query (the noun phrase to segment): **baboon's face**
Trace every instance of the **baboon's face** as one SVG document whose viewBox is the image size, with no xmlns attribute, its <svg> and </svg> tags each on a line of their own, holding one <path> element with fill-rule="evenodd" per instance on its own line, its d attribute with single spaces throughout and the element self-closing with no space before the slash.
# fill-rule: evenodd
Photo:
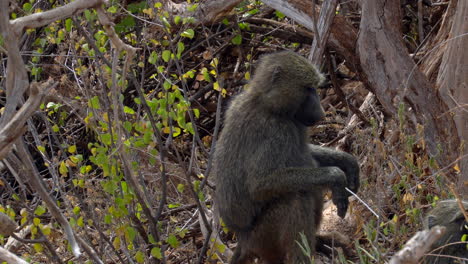
<svg viewBox="0 0 468 264">
<path fill-rule="evenodd" d="M 305 96 L 303 101 L 295 115 L 295 118 L 301 123 L 306 126 L 310 126 L 316 123 L 321 120 L 324 116 L 324 112 L 321 106 L 320 101 L 316 88 L 308 86 L 309 87 L 304 87 L 305 91 Z"/>
</svg>

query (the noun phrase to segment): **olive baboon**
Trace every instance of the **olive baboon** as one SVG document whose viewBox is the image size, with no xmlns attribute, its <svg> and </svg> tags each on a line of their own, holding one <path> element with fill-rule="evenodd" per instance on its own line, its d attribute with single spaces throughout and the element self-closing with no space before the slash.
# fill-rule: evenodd
<svg viewBox="0 0 468 264">
<path fill-rule="evenodd" d="M 249 87 L 232 101 L 225 115 L 224 128 L 218 141 L 214 156 L 214 175 L 217 184 L 215 198 L 219 214 L 226 226 L 237 234 L 238 244 L 231 263 L 247 263 L 257 257 L 267 263 L 295 263 L 306 260 L 297 243 L 300 231 L 305 234 L 312 250 L 316 247 L 315 234 L 321 219 L 323 203 L 323 189 L 331 188 L 333 201 L 337 206 L 339 215 L 344 218 L 348 205 L 348 195 L 345 186 L 356 192 L 359 186 L 359 167 L 355 158 L 350 154 L 308 144 L 306 131 L 308 127 L 320 120 L 324 115 L 316 89 L 322 81 L 323 77 L 306 59 L 291 52 L 280 52 L 264 56 L 261 60 Z"/>
<path fill-rule="evenodd" d="M 431 256 L 426 257 L 424 263 L 429 264 L 443 264 L 468 263 L 468 251 L 466 242 L 461 242 L 464 235 L 468 235 L 467 223 L 465 220 L 464 216 L 459 207 L 456 200 L 445 200 L 439 202 L 436 207 L 431 210 L 427 215 L 424 223 L 425 227 L 429 229 L 436 225 L 438 225 L 446 227 L 446 231 L 442 237 L 437 242 L 432 245 L 432 249 Z M 464 208 L 468 208 L 468 201 L 463 201 Z M 462 258 L 466 260 L 461 260 Z"/>
</svg>

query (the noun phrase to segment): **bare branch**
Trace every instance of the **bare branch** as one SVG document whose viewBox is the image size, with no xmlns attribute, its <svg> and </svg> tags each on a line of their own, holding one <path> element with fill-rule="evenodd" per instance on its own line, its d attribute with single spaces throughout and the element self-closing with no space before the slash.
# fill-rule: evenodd
<svg viewBox="0 0 468 264">
<path fill-rule="evenodd" d="M 25 261 L 12 253 L 0 246 L 0 260 L 12 264 L 29 264 L 27 263 L 29 262 Z"/>
<path fill-rule="evenodd" d="M 313 41 L 310 54 L 309 59 L 312 63 L 316 65 L 320 65 L 322 60 L 323 54 L 325 53 L 326 45 L 328 38 L 330 34 L 330 27 L 332 23 L 335 16 L 335 13 L 338 2 L 337 0 L 331 0 L 329 1 L 324 1 L 322 5 L 319 18 L 318 25 L 316 25 L 316 33 L 315 31 L 316 36 Z M 315 14 L 315 12 L 312 13 Z"/>
<path fill-rule="evenodd" d="M 36 28 L 44 26 L 49 24 L 55 21 L 64 19 L 78 14 L 82 12 L 87 9 L 101 6 L 101 5 L 106 3 L 106 0 L 76 0 L 72 2 L 63 6 L 59 7 L 43 12 L 37 13 L 16 19 L 11 22 L 12 27 L 13 26 L 15 34 L 19 36 L 25 28 Z"/>
<path fill-rule="evenodd" d="M 405 246 L 392 257 L 389 264 L 416 264 L 421 257 L 430 249 L 431 245 L 441 237 L 445 232 L 445 227 L 435 226 L 429 230 L 425 230 L 417 232 L 405 245 Z"/>
<path fill-rule="evenodd" d="M 64 230 L 73 253 L 75 257 L 79 257 L 81 255 L 80 248 L 75 239 L 74 233 L 69 223 L 58 207 L 55 200 L 51 198 L 36 167 L 29 151 L 23 141 L 16 141 L 17 150 L 25 167 L 24 171 L 27 175 L 30 180 L 31 185 L 39 195 L 46 205 L 52 215 L 58 222 Z"/>
<path fill-rule="evenodd" d="M 85 242 L 81 237 L 77 236 L 76 237 L 79 243 L 83 248 L 86 253 L 93 259 L 94 263 L 102 264 L 104 263 L 99 257 L 96 251 Z"/>
<path fill-rule="evenodd" d="M 3 37 L 4 45 L 8 52 L 8 61 L 6 73 L 6 94 L 8 99 L 5 108 L 4 112 L 0 118 L 0 125 L 5 124 L 6 120 L 10 120 L 16 111 L 17 106 L 23 101 L 23 94 L 29 85 L 26 69 L 22 59 L 20 55 L 18 39 L 18 35 L 15 35 L 8 19 L 9 17 L 9 1 L 0 1 L 0 31 Z"/>
<path fill-rule="evenodd" d="M 131 46 L 125 43 L 119 38 L 114 29 L 114 25 L 112 21 L 110 20 L 105 11 L 102 7 L 97 7 L 96 10 L 97 11 L 99 20 L 103 26 L 106 32 L 112 43 L 119 52 L 123 50 L 127 51 L 128 54 L 127 58 L 133 59 L 133 58 L 135 54 L 138 49 Z"/>
<path fill-rule="evenodd" d="M 16 140 L 18 138 L 22 135 L 25 130 L 24 125 L 31 116 L 38 108 L 45 94 L 43 91 L 46 90 L 45 87 L 54 87 L 58 85 L 51 80 L 50 78 L 46 83 L 42 84 L 40 89 L 38 84 L 36 83 L 31 84 L 30 95 L 28 99 L 18 112 L 16 112 L 9 122 L 4 125 L 0 130 L 0 160 L 6 157 L 12 146 Z"/>
</svg>

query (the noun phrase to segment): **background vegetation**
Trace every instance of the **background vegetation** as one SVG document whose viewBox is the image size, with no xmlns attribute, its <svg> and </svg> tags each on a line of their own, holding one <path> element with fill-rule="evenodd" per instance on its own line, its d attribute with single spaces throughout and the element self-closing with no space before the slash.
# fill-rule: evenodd
<svg viewBox="0 0 468 264">
<path fill-rule="evenodd" d="M 210 155 L 222 126 L 222 115 L 230 98 L 242 90 L 253 74 L 257 59 L 263 54 L 285 49 L 293 50 L 307 57 L 315 34 L 263 1 L 241 1 L 227 11 L 220 12 L 208 23 L 201 23 L 199 9 L 207 2 L 133 1 L 109 1 L 101 11 L 90 6 L 46 25 L 26 27 L 24 31 L 16 32 L 19 51 L 31 85 L 23 95 L 34 99 L 38 90 L 42 100 L 38 109 L 32 108 L 30 118 L 14 127 L 15 135 L 0 138 L 14 144 L 2 145 L 0 164 L 0 211 L 20 226 L 16 234 L 26 240 L 20 242 L 6 234 L 0 234 L 0 246 L 29 261 L 49 263 L 184 263 L 227 262 L 236 239 L 227 229 L 214 223 L 211 194 L 215 186 L 210 177 L 211 163 Z M 327 76 L 328 84 L 321 91 L 322 104 L 327 112 L 326 120 L 310 130 L 312 142 L 345 150 L 357 156 L 360 162 L 363 183 L 359 195 L 363 202 L 353 199 L 347 221 L 332 220 L 325 228 L 345 233 L 354 242 L 349 245 L 351 254 L 346 261 L 343 256 L 322 257 L 323 262 L 356 263 L 384 263 L 421 227 L 423 212 L 438 200 L 453 197 L 457 192 L 446 185 L 459 179 L 461 172 L 458 162 L 462 157 L 454 161 L 440 142 L 428 142 L 428 126 L 418 118 L 417 105 L 408 105 L 406 100 L 396 98 L 392 110 L 366 74 L 365 65 L 352 65 L 342 51 L 329 45 L 322 62 L 322 70 Z M 457 1 L 402 1 L 400 6 L 401 40 L 414 62 L 422 63 L 443 40 L 435 39 L 448 16 L 454 16 Z M 2 28 L 3 37 L 0 41 L 0 132 L 7 128 L 18 105 L 8 105 L 19 97 L 10 88 L 13 50 L 9 43 L 6 28 Z M 70 2 L 61 0 L 22 0 L 6 3 L 9 21 L 62 6 Z M 354 30 L 360 29 L 362 7 L 358 1 L 340 1 L 335 13 Z M 79 257 L 65 227 L 69 224 L 83 254 Z M 442 113 L 436 124 L 450 128 L 453 116 Z M 428 76 L 427 82 L 435 86 L 435 78 Z M 45 198 L 44 193 L 52 199 L 52 204 Z"/>
</svg>

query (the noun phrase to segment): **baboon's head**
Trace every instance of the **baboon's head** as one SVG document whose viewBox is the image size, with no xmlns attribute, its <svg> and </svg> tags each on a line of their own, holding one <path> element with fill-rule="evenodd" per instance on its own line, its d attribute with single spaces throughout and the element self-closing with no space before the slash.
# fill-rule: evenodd
<svg viewBox="0 0 468 264">
<path fill-rule="evenodd" d="M 312 125 L 318 121 L 324 116 L 317 90 L 324 78 L 312 64 L 305 58 L 292 52 L 286 51 L 267 55 L 261 58 L 253 79 L 251 87 L 248 92 L 258 100 L 260 109 L 266 109 L 274 114 L 287 116 L 301 123 L 306 126 Z"/>
</svg>

